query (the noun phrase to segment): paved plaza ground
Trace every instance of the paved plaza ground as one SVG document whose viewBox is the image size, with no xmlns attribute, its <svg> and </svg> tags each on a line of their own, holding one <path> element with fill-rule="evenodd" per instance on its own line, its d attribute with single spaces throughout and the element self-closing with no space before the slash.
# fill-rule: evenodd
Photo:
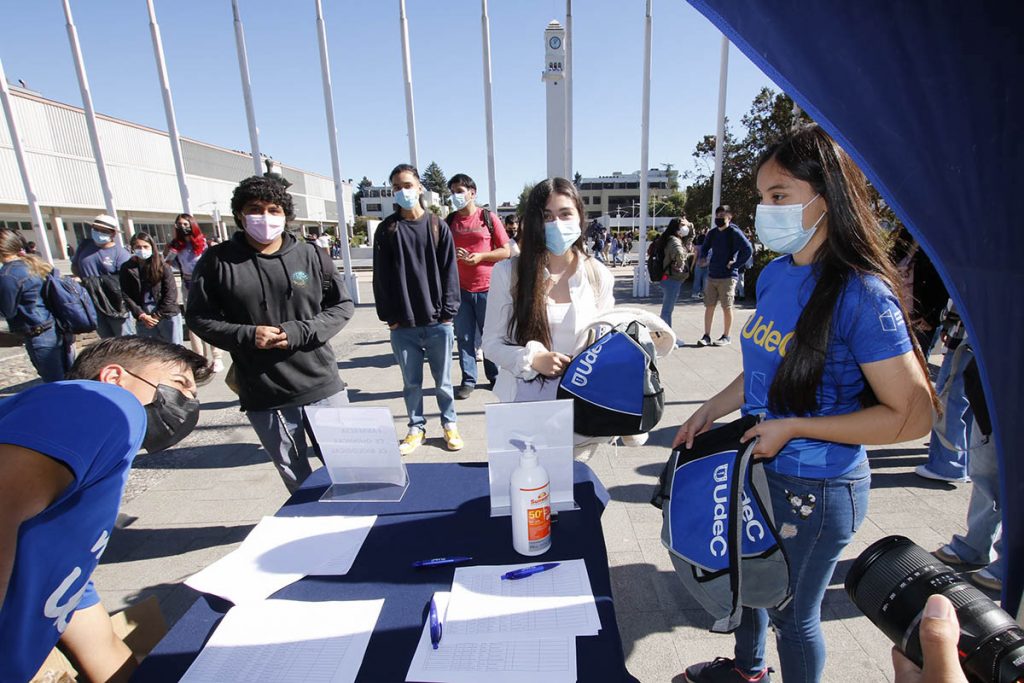
<svg viewBox="0 0 1024 683">
<path fill-rule="evenodd" d="M 199 595 L 181 581 L 235 548 L 263 515 L 272 515 L 287 498 L 286 491 L 220 374 L 200 392 L 204 408 L 196 431 L 177 448 L 155 455 L 139 455 L 127 485 L 120 520 L 94 579 L 108 609 L 113 611 L 155 594 L 170 624 L 179 619 Z M 659 365 L 666 392 L 666 413 L 645 447 L 601 447 L 590 462 L 613 498 L 602 518 L 619 627 L 630 672 L 643 682 L 673 681 L 689 663 L 732 654 L 732 637 L 708 634 L 709 619 L 683 589 L 660 542 L 661 514 L 648 503 L 677 426 L 704 401 L 734 378 L 740 368 L 740 344 L 710 348 L 692 347 L 702 330 L 703 304 L 681 299 L 675 310 L 675 331 L 691 345 L 677 351 Z M 963 530 L 970 488 L 926 481 L 913 474 L 913 467 L 926 459 L 926 439 L 872 450 L 873 482 L 868 518 L 846 551 L 825 597 L 823 617 L 829 656 L 824 681 L 891 681 L 890 643 L 849 601 L 841 585 L 853 557 L 874 541 L 893 532 L 907 535 L 930 551 Z M 405 435 L 406 416 L 401 396 L 401 377 L 393 358 L 385 326 L 377 320 L 372 303 L 370 273 L 361 272 L 360 291 L 363 299 L 354 318 L 333 343 L 352 402 L 388 406 L 395 418 L 396 432 Z M 479 390 L 457 405 L 465 449 L 457 454 L 444 451 L 436 404 L 429 392 L 425 402 L 429 425 L 426 444 L 408 458 L 409 462 L 485 461 L 484 405 L 495 400 L 489 391 Z M 0 348 L 0 395 L 8 395 L 37 381 L 22 351 Z M 660 311 L 660 291 L 642 302 L 630 299 L 630 269 L 617 268 L 617 300 Z M 732 336 L 736 339 L 749 311 L 738 310 Z M 768 661 L 777 668 L 778 661 L 772 641 Z M 712 336 L 721 334 L 719 313 Z M 54 429 L 60 426 L 60 415 L 53 415 Z"/>
</svg>

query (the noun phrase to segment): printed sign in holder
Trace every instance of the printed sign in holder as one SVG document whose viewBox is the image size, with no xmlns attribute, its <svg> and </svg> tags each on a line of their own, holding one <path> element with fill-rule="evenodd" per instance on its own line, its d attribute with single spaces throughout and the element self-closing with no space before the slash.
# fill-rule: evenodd
<svg viewBox="0 0 1024 683">
<path fill-rule="evenodd" d="M 391 412 L 386 407 L 333 407 L 307 406 L 305 410 L 307 423 L 330 476 L 331 484 L 320 498 L 320 502 L 398 502 L 402 500 L 409 484 L 407 469 L 402 461 Z"/>
<path fill-rule="evenodd" d="M 553 400 L 525 402 L 489 404 L 485 406 L 491 513 L 491 517 L 510 516 L 510 482 L 512 471 L 518 466 L 521 454 L 527 443 L 532 444 L 537 453 L 539 462 L 550 477 L 551 512 L 579 509 L 573 498 L 573 400 Z"/>
</svg>

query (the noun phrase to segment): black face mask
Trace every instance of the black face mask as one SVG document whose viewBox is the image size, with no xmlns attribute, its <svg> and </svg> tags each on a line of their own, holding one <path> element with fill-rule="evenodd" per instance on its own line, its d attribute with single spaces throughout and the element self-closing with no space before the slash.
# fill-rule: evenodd
<svg viewBox="0 0 1024 683">
<path fill-rule="evenodd" d="M 155 388 L 156 392 L 152 402 L 144 406 L 147 417 L 147 427 L 142 446 L 149 454 L 167 449 L 177 444 L 193 431 L 198 421 L 200 409 L 200 401 L 186 397 L 182 392 L 170 386 L 161 384 L 156 385 L 141 377 L 126 370 L 131 375 Z"/>
<path fill-rule="evenodd" d="M 722 227 L 726 225 L 726 222 L 724 217 L 717 217 L 714 219 L 714 223 L 716 227 Z"/>
</svg>

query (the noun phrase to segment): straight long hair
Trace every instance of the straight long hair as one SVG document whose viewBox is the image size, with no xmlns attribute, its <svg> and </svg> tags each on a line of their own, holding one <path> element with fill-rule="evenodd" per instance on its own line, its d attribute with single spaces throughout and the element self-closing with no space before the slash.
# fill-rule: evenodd
<svg viewBox="0 0 1024 683">
<path fill-rule="evenodd" d="M 3 229 L 0 233 L 0 257 L 16 256 L 24 262 L 31 274 L 40 278 L 46 278 L 53 268 L 36 256 L 24 253 L 25 243 L 18 234 L 11 230 Z"/>
<path fill-rule="evenodd" d="M 768 404 L 775 413 L 808 415 L 819 409 L 819 394 L 834 329 L 834 315 L 837 304 L 852 277 L 876 276 L 894 294 L 899 291 L 896 270 L 884 246 L 876 218 L 871 211 L 866 178 L 854 162 L 829 135 L 815 123 L 797 129 L 767 149 L 757 164 L 756 172 L 772 159 L 791 177 L 806 182 L 828 202 L 827 237 L 814 256 L 813 266 L 817 279 L 815 287 L 797 322 L 793 340 L 776 373 L 769 391 Z M 909 323 L 910 317 L 896 296 L 917 361 L 927 377 L 926 362 Z M 864 407 L 877 404 L 877 398 L 867 382 L 859 400 Z M 929 383 L 933 405 L 938 406 L 934 391 Z"/>
<path fill-rule="evenodd" d="M 520 254 L 515 263 L 512 286 L 512 313 L 507 330 L 508 339 L 516 345 L 524 346 L 530 341 L 538 341 L 550 350 L 552 343 L 547 313 L 546 267 L 548 260 L 548 251 L 546 246 L 544 213 L 548 200 L 553 193 L 563 195 L 575 204 L 581 223 L 585 215 L 583 203 L 575 184 L 565 178 L 555 177 L 538 183 L 530 193 L 520 225 Z M 584 239 L 582 235 L 571 245 L 577 256 L 577 269 L 581 268 L 585 254 L 583 249 Z"/>
<path fill-rule="evenodd" d="M 131 239 L 130 244 L 134 245 L 135 242 L 140 241 L 148 243 L 151 249 L 151 257 L 147 260 L 143 260 L 136 258 L 143 281 L 148 282 L 152 287 L 161 282 L 164 274 L 165 263 L 161 255 L 156 248 L 155 242 L 149 234 L 144 232 L 138 232 Z"/>
</svg>

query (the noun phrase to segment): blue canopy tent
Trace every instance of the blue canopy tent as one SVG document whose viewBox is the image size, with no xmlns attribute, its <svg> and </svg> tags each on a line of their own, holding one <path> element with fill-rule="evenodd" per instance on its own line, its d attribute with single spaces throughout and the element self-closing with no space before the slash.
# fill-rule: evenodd
<svg viewBox="0 0 1024 683">
<path fill-rule="evenodd" d="M 910 2 L 899 0 L 863 0 L 855 2 L 688 0 L 845 147 L 930 256 L 961 311 L 976 353 L 993 420 L 1002 471 L 1003 536 L 1008 565 L 1003 597 L 1005 609 L 1016 614 L 1024 582 L 1024 429 L 1018 423 L 1024 374 L 1024 232 L 1017 203 L 1024 182 L 1024 3 L 1008 0 Z"/>
</svg>

